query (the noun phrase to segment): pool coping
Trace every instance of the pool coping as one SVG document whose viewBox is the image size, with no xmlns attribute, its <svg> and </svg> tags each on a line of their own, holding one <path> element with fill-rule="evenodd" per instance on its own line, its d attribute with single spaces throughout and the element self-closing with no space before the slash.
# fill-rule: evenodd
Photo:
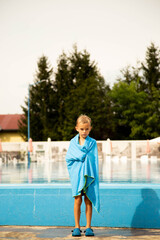
<svg viewBox="0 0 160 240">
<path fill-rule="evenodd" d="M 4 189 L 4 188 L 8 189 L 12 189 L 16 188 L 21 189 L 19 188 L 30 189 L 36 189 L 43 188 L 48 189 L 65 188 L 69 189 L 71 188 L 71 184 L 69 183 L 49 183 L 51 184 L 45 183 L 42 184 L 38 183 L 39 184 L 31 183 L 26 183 L 20 184 L 22 183 L 16 184 L 7 184 L 3 183 L 5 184 L 0 184 L 0 189 Z M 99 186 L 100 189 L 136 189 L 147 188 L 160 189 L 160 184 L 154 183 L 100 183 Z"/>
</svg>

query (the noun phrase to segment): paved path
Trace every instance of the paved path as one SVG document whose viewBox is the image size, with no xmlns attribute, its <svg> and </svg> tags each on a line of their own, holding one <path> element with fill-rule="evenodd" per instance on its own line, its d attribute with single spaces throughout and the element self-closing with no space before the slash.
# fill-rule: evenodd
<svg viewBox="0 0 160 240">
<path fill-rule="evenodd" d="M 76 237 L 76 238 L 71 236 L 71 230 L 74 228 L 68 227 L 55 227 L 23 226 L 0 226 L 0 240 L 13 240 L 17 239 L 30 240 L 49 240 L 56 239 L 77 240 L 84 239 L 91 240 L 89 239 L 100 240 L 105 239 L 107 240 L 130 239 L 134 240 L 139 239 L 149 239 L 160 240 L 160 229 L 139 229 L 119 228 L 103 228 L 97 227 L 99 228 L 93 228 L 95 235 L 94 237 L 85 237 L 84 233 L 83 233 L 81 237 Z M 85 229 L 86 228 L 82 228 L 82 231 L 84 232 Z"/>
</svg>

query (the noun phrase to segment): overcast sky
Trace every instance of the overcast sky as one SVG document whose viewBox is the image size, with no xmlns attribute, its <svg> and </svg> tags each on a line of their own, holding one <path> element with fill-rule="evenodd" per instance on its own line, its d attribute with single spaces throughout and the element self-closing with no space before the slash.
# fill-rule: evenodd
<svg viewBox="0 0 160 240">
<path fill-rule="evenodd" d="M 22 113 L 20 105 L 24 105 L 24 100 L 27 95 L 28 84 L 33 82 L 35 72 L 38 58 L 42 56 L 43 54 L 47 56 L 53 68 L 55 68 L 57 59 L 64 49 L 67 54 L 71 51 L 74 43 L 76 43 L 80 51 L 85 49 L 91 54 L 91 60 L 95 60 L 102 75 L 104 76 L 107 83 L 113 84 L 121 69 L 128 65 L 135 66 L 138 59 L 142 62 L 145 58 L 145 51 L 152 41 L 160 48 L 160 0 L 0 0 L 0 114 Z"/>
</svg>

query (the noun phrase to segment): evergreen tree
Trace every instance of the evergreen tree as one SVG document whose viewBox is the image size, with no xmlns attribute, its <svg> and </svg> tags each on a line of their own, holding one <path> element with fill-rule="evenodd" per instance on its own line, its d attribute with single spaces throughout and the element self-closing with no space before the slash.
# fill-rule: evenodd
<svg viewBox="0 0 160 240">
<path fill-rule="evenodd" d="M 141 65 L 136 68 L 132 67 L 127 67 L 121 71 L 122 75 L 119 79 L 119 84 L 115 84 L 112 90 L 113 111 L 115 112 L 115 117 L 114 119 L 116 127 L 116 131 L 120 139 L 140 139 L 153 138 L 159 136 L 160 128 L 160 103 L 159 99 L 160 89 L 160 51 L 157 49 L 152 42 L 150 46 L 151 47 L 147 48 L 145 63 L 141 63 Z"/>
<path fill-rule="evenodd" d="M 151 44 L 147 49 L 145 63 L 142 63 L 143 78 L 142 79 L 143 83 L 142 88 L 148 94 L 149 106 L 149 114 L 147 121 L 146 120 L 147 126 L 147 130 L 151 138 L 158 137 L 160 132 L 160 51 L 158 47 L 156 47 L 152 42 Z"/>
<path fill-rule="evenodd" d="M 47 57 L 43 56 L 38 60 L 37 66 L 38 64 L 38 70 L 35 77 L 34 83 L 29 86 L 30 90 L 30 137 L 35 141 L 40 141 L 45 140 L 49 137 L 53 138 L 54 134 L 53 133 L 53 126 L 57 116 L 56 112 L 54 108 L 54 104 L 55 93 L 53 87 L 52 78 L 53 70 L 49 65 Z M 25 106 L 22 106 L 22 108 L 24 115 L 19 124 L 20 129 L 21 133 L 25 136 L 25 140 L 27 138 L 27 134 L 28 114 L 28 98 L 26 98 L 25 102 Z"/>
<path fill-rule="evenodd" d="M 110 100 L 107 95 L 110 90 L 108 86 L 105 86 L 104 79 L 99 77 L 99 79 L 95 79 L 94 76 L 86 79 L 75 89 L 70 92 L 70 96 L 67 97 L 65 103 L 65 114 L 66 116 L 64 121 L 63 136 L 64 140 L 68 139 L 74 136 L 75 132 L 72 126 L 75 126 L 77 117 L 81 114 L 86 114 L 91 117 L 93 121 L 92 128 L 90 135 L 96 139 L 107 139 L 107 137 L 112 137 L 113 132 L 113 128 L 111 122 L 112 122 L 110 117 L 111 115 L 110 104 Z"/>
<path fill-rule="evenodd" d="M 56 106 L 56 110 L 58 118 L 58 120 L 55 124 L 55 131 L 57 135 L 57 140 L 61 140 L 63 139 L 62 134 L 63 125 L 65 117 L 65 113 L 64 108 L 65 98 L 69 95 L 71 90 L 73 87 L 73 79 L 71 78 L 69 61 L 67 55 L 64 53 L 61 54 L 58 60 L 57 72 L 56 70 L 55 76 L 54 87 L 56 94 L 55 98 Z"/>
<path fill-rule="evenodd" d="M 74 136 L 75 132 L 74 128 L 77 117 L 81 114 L 88 114 L 92 118 L 95 125 L 91 133 L 91 135 L 98 139 L 105 139 L 112 130 L 112 128 L 108 126 L 107 120 L 110 112 L 111 115 L 110 106 L 110 102 L 107 96 L 107 91 L 109 91 L 109 87 L 106 86 L 103 78 L 100 74 L 95 63 L 90 60 L 90 55 L 85 49 L 83 52 L 79 52 L 76 46 L 74 46 L 73 51 L 68 57 L 63 53 L 60 57 L 58 63 L 58 68 L 55 77 L 55 82 L 54 86 L 56 90 L 57 94 L 58 110 L 58 133 L 61 140 L 70 140 Z"/>
<path fill-rule="evenodd" d="M 148 93 L 149 98 L 152 99 L 154 98 L 154 93 L 155 89 L 160 90 L 160 51 L 152 42 L 151 45 L 147 48 L 146 55 L 145 63 L 142 63 L 142 70 L 143 74 L 142 81 L 142 90 L 143 90 Z"/>
</svg>

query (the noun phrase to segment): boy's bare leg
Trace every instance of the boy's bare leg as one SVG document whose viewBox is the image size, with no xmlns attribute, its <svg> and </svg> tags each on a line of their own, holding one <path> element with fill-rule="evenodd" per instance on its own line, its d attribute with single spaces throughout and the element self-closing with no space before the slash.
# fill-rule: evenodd
<svg viewBox="0 0 160 240">
<path fill-rule="evenodd" d="M 75 224 L 75 228 L 80 228 L 80 223 L 79 225 L 80 220 L 81 206 L 82 200 L 82 196 L 80 195 L 75 197 L 74 206 L 74 210 Z"/>
<path fill-rule="evenodd" d="M 86 222 L 87 220 L 86 228 L 91 228 L 91 224 L 92 212 L 92 204 L 90 200 L 88 199 L 86 195 L 85 194 L 85 198 L 84 201 L 85 199 L 86 211 Z"/>
</svg>

